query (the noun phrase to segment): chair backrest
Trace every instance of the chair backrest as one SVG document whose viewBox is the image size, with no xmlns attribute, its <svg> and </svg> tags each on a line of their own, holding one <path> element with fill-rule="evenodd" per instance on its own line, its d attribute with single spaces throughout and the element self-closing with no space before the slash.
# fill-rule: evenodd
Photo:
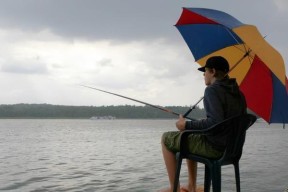
<svg viewBox="0 0 288 192">
<path fill-rule="evenodd" d="M 219 161 L 222 165 L 229 164 L 239 161 L 241 157 L 242 153 L 242 149 L 245 141 L 246 131 L 251 125 L 253 125 L 256 120 L 256 116 L 249 114 L 244 114 L 246 115 L 242 115 L 234 117 L 233 117 L 223 122 L 224 124 L 223 128 L 224 128 L 227 135 L 226 140 L 226 146 L 224 154 L 220 160 L 219 158 Z"/>
</svg>

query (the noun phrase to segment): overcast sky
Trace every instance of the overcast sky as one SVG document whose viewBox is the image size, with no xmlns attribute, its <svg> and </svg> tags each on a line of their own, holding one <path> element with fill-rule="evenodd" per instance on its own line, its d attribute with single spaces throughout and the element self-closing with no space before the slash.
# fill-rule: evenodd
<svg viewBox="0 0 288 192">
<path fill-rule="evenodd" d="M 229 13 L 244 23 L 256 25 L 262 35 L 266 36 L 266 40 L 281 53 L 286 64 L 286 72 L 287 74 L 288 50 L 288 24 L 288 0 L 243 0 L 239 1 L 221 0 L 119 0 L 0 0 L 0 104 L 33 103 L 43 103 L 63 105 L 91 105 L 96 106 L 109 105 L 138 104 L 128 100 L 88 89 L 78 85 L 84 84 L 138 99 L 153 104 L 166 106 L 177 105 L 190 105 L 196 102 L 203 94 L 204 89 L 203 74 L 197 71 L 198 65 L 194 63 L 194 59 L 178 30 L 174 26 L 182 11 L 182 7 L 199 7 L 217 9 Z"/>
</svg>

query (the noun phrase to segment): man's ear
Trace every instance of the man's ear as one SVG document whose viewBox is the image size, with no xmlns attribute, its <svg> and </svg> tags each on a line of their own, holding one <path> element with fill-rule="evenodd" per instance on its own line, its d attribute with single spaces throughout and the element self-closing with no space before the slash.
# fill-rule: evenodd
<svg viewBox="0 0 288 192">
<path fill-rule="evenodd" d="M 216 69 L 212 68 L 212 69 L 211 73 L 213 74 L 214 77 L 216 74 Z"/>
</svg>

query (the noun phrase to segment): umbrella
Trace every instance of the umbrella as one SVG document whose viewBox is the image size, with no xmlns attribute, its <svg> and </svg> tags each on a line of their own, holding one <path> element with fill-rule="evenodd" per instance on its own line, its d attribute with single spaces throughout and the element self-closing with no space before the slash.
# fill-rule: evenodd
<svg viewBox="0 0 288 192">
<path fill-rule="evenodd" d="M 199 8 L 183 8 L 183 11 L 176 25 L 177 28 L 186 42 L 194 57 L 196 62 L 202 66 L 204 66 L 207 59 L 212 56 L 223 56 L 228 60 L 230 67 L 229 76 L 235 78 L 241 90 L 245 95 L 248 107 L 250 109 L 269 123 L 288 123 L 288 83 L 286 75 L 284 62 L 282 57 L 265 39 L 260 33 L 255 26 L 244 24 L 227 13 L 218 10 Z"/>
</svg>

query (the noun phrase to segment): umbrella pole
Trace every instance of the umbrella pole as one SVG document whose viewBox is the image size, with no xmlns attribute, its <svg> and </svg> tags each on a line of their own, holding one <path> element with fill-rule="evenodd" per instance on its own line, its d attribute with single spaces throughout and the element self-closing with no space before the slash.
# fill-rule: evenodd
<svg viewBox="0 0 288 192">
<path fill-rule="evenodd" d="M 252 50 L 250 48 L 242 57 L 242 59 L 241 57 L 237 63 L 236 61 L 236 64 L 228 71 L 227 75 L 235 68 L 237 67 L 239 63 L 241 63 L 248 55 L 249 57 L 249 55 Z"/>
<path fill-rule="evenodd" d="M 130 100 L 146 105 L 147 105 L 154 108 L 158 109 L 171 114 L 179 116 L 180 114 L 173 111 L 169 109 L 159 106 L 154 105 L 149 103 L 134 99 L 129 97 L 114 93 L 103 90 L 93 87 L 82 85 L 80 85 L 80 86 L 95 90 L 106 93 L 116 96 L 124 98 Z M 184 117 L 191 120 L 195 120 L 195 119 L 188 117 Z M 203 99 L 201 98 L 202 99 L 198 101 L 194 106 L 195 109 L 195 106 Z M 187 113 L 186 111 L 185 115 Z"/>
</svg>

